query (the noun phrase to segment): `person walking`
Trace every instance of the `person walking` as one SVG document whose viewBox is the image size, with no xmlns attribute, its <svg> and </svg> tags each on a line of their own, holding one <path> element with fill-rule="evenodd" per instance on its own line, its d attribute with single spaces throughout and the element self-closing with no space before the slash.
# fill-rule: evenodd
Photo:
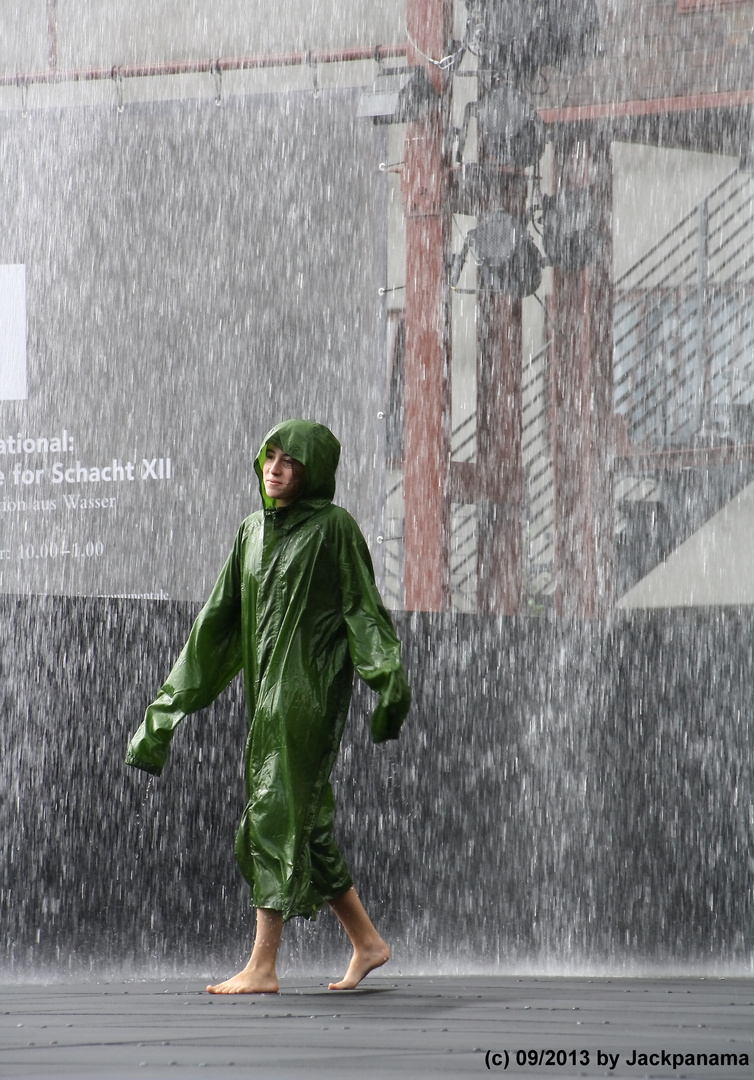
<svg viewBox="0 0 754 1080">
<path fill-rule="evenodd" d="M 296 916 L 313 918 L 325 902 L 331 906 L 354 947 L 346 974 L 329 988 L 348 990 L 391 957 L 390 949 L 365 911 L 333 835 L 335 804 L 329 778 L 338 752 L 352 693 L 354 669 L 379 697 L 370 728 L 375 744 L 398 737 L 412 700 L 394 627 L 377 591 L 368 547 L 354 519 L 333 501 L 341 445 L 329 429 L 311 421 L 295 419 L 278 424 L 266 435 L 254 464 L 264 508 L 244 520 L 212 593 L 197 618 L 177 662 L 130 743 L 126 764 L 159 776 L 166 763 L 173 734 L 185 716 L 210 704 L 243 669 L 249 726 L 245 749 L 246 803 L 236 837 L 235 853 L 257 911 L 257 928 L 250 960 L 236 976 L 206 989 L 213 993 L 278 992 L 276 960 L 284 923 Z"/>
</svg>

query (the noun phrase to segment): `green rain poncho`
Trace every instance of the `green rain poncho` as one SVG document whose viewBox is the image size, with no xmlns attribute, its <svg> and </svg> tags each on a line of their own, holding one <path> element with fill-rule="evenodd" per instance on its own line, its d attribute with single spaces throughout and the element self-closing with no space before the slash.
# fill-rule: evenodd
<svg viewBox="0 0 754 1080">
<path fill-rule="evenodd" d="M 339 747 L 352 692 L 353 668 L 380 697 L 370 726 L 374 743 L 397 738 L 410 704 L 410 692 L 401 663 L 400 644 L 376 588 L 370 556 L 358 526 L 346 511 L 332 504 L 340 445 L 327 427 L 308 421 L 290 420 L 277 425 L 266 437 L 255 463 L 265 509 L 249 516 L 240 527 L 232 551 L 174 667 L 131 742 L 126 760 L 129 765 L 160 775 L 175 731 L 185 716 L 211 703 L 243 667 L 249 727 L 245 750 L 246 803 L 236 839 L 236 857 L 251 888 L 253 905 L 282 911 L 285 920 L 298 915 L 313 917 L 324 902 L 344 893 L 353 883 L 333 837 L 334 802 L 329 778 Z M 276 509 L 264 491 L 261 468 L 271 444 L 305 465 L 302 493 L 290 506 Z"/>
</svg>

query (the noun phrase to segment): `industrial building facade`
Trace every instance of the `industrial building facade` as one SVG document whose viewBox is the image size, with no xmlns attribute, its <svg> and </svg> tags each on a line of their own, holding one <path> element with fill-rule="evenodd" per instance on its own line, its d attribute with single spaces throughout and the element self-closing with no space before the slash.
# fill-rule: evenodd
<svg viewBox="0 0 754 1080">
<path fill-rule="evenodd" d="M 300 209 L 267 213 L 272 249 L 296 248 L 303 218 L 333 283 L 364 259 L 375 275 L 345 274 L 348 285 L 306 294 L 304 256 L 298 278 L 269 255 L 253 272 L 270 294 L 259 317 L 251 282 L 231 298 L 219 334 L 207 327 L 181 343 L 178 327 L 163 333 L 164 358 L 179 353 L 182 372 L 205 370 L 208 355 L 248 354 L 244 377 L 261 382 L 276 348 L 298 372 L 307 350 L 329 354 L 325 366 L 341 392 L 332 421 L 357 448 L 345 496 L 366 526 L 390 606 L 409 610 L 604 615 L 616 608 L 754 603 L 754 570 L 749 555 L 754 329 L 752 286 L 754 4 L 741 0 L 564 1 L 423 0 L 294 14 L 295 3 L 263 26 L 247 18 L 244 4 L 197 5 L 153 26 L 140 6 L 40 3 L 18 20 L 7 6 L 0 89 L 8 157 L 21 172 L 51 172 L 78 121 L 90 134 L 89 153 L 159 160 L 167 144 L 156 121 L 152 138 L 90 139 L 115 114 L 124 132 L 145 108 L 173 101 L 173 143 L 190 145 L 199 108 L 204 139 L 257 141 L 255 161 L 263 162 L 270 130 L 262 115 L 295 99 L 320 114 L 321 161 L 298 162 L 298 119 L 288 125 L 289 160 L 272 155 Z M 40 196 L 35 239 L 22 175 L 5 202 L 10 221 L 0 279 L 7 320 L 3 424 L 12 437 L 67 433 L 77 418 L 28 404 L 44 376 L 45 352 L 96 374 L 110 343 L 95 356 L 73 326 L 108 302 L 90 284 L 44 343 L 52 315 L 33 311 L 31 296 L 51 293 L 24 255 L 43 236 L 77 234 L 54 195 Z M 194 263 L 193 248 L 212 244 L 208 222 L 191 230 L 210 204 L 182 203 L 163 174 L 156 178 L 155 205 L 138 208 L 147 235 L 167 226 L 165 206 L 172 198 L 173 249 L 154 250 L 180 279 Z M 40 575 L 37 556 L 65 538 L 21 537 L 19 509 L 2 516 L 10 529 L 2 550 L 35 552 L 4 573 L 3 592 L 87 591 L 56 572 Z M 348 189 L 363 233 L 355 253 L 327 235 L 331 219 L 290 177 L 317 174 L 323 187 Z M 199 597 L 205 584 L 105 575 L 93 576 L 91 592 Z M 172 451 L 133 433 L 134 452 L 91 436 L 90 462 L 166 460 Z M 204 461 L 228 456 L 233 442 L 211 443 L 213 415 L 205 400 L 194 412 Z M 3 492 L 8 506 L 42 505 L 56 493 L 11 485 L 12 460 Z M 328 406 L 313 361 L 312 389 L 285 394 L 299 412 Z M 223 214 L 245 216 L 244 242 L 258 229 L 224 181 L 217 188 Z M 175 525 L 202 504 L 189 485 L 164 511 Z M 172 164 L 197 189 L 199 161 L 181 150 Z M 139 322 L 121 319 L 121 342 L 150 333 L 148 309 Z M 282 188 L 254 177 L 259 204 L 279 205 Z M 107 245 L 130 247 L 127 220 L 113 219 Z M 324 331 L 329 304 L 334 325 L 357 313 L 358 333 Z M 113 206 L 120 203 L 118 184 L 149 183 L 124 169 L 111 188 Z M 282 416 L 286 404 L 270 390 L 258 411 Z M 143 499 L 131 533 L 163 510 Z M 215 101 L 239 119 L 224 130 L 207 106 Z M 244 507 L 238 484 L 227 505 L 228 528 Z M 208 306 L 219 301 L 208 280 L 195 286 Z M 188 458 L 171 457 L 177 478 L 187 477 Z M 225 265 L 228 240 L 208 259 Z M 211 487 L 222 475 L 210 468 L 201 480 Z M 49 466 L 29 459 L 24 476 Z"/>
</svg>

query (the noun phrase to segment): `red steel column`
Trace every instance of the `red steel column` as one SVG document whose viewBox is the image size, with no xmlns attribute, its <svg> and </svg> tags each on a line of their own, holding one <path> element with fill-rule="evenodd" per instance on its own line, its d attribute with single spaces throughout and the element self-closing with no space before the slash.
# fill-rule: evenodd
<svg viewBox="0 0 754 1080">
<path fill-rule="evenodd" d="M 448 246 L 450 219 L 447 196 L 447 170 L 445 138 L 449 116 L 448 95 L 408 125 L 402 179 L 406 224 L 406 304 L 404 486 L 405 601 L 407 610 L 442 611 L 450 605 L 448 472 L 450 456 L 449 325 L 445 256 Z M 426 58 L 445 57 L 452 29 L 450 0 L 407 0 L 408 65 L 426 65 L 436 90 L 442 91 L 447 76 Z"/>
<path fill-rule="evenodd" d="M 593 134 L 588 137 L 567 137 L 556 140 L 556 176 L 559 187 L 589 187 L 600 216 L 600 230 L 605 240 L 597 260 L 580 273 L 554 270 L 551 317 L 552 335 L 553 445 L 555 516 L 555 604 L 558 614 L 592 618 L 606 613 L 612 605 L 613 513 L 612 468 L 613 397 L 612 356 L 612 179 L 611 148 L 609 138 Z"/>
</svg>

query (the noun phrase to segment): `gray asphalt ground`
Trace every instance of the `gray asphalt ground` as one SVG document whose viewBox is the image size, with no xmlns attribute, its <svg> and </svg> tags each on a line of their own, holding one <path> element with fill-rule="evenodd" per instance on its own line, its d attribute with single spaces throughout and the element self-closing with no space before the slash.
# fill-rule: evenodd
<svg viewBox="0 0 754 1080">
<path fill-rule="evenodd" d="M 451 977 L 370 976 L 357 991 L 336 993 L 314 978 L 286 977 L 279 995 L 220 997 L 205 994 L 201 980 L 83 982 L 5 985 L 0 998 L 0 1077 L 21 1080 L 168 1078 L 246 1077 L 289 1080 L 349 1077 L 426 1077 L 479 1078 L 496 1073 L 531 1078 L 572 1076 L 754 1078 L 754 978 L 603 978 L 487 976 Z"/>
</svg>

